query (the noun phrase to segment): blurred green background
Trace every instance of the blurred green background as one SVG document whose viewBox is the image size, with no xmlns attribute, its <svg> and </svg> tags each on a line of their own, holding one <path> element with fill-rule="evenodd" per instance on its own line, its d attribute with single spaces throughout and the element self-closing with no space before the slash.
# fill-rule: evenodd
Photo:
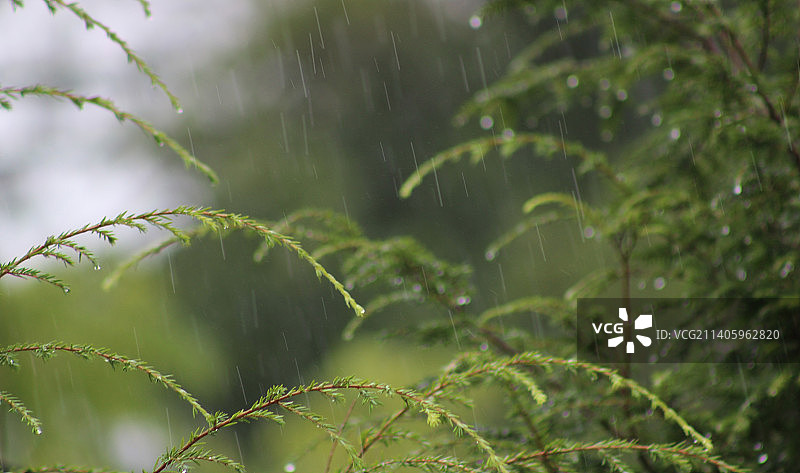
<svg viewBox="0 0 800 473">
<path fill-rule="evenodd" d="M 345 213 L 373 238 L 411 234 L 446 260 L 474 266 L 475 308 L 487 308 L 527 294 L 559 295 L 582 274 L 606 264 L 609 255 L 581 235 L 576 224 L 554 225 L 526 235 L 490 262 L 485 256 L 486 246 L 520 219 L 522 202 L 536 192 L 573 190 L 577 184 L 568 161 L 488 160 L 482 165 L 447 168 L 406 201 L 398 198 L 397 189 L 422 161 L 467 138 L 502 133 L 505 124 L 471 122 L 454 126 L 453 117 L 465 100 L 503 74 L 511 58 L 538 32 L 513 13 L 477 20 L 478 2 L 333 0 L 247 4 L 249 26 L 236 32 L 236 45 L 188 74 L 168 63 L 201 54 L 203 50 L 160 56 L 152 45 L 153 64 L 182 100 L 185 113 L 176 118 L 156 114 L 156 120 L 221 175 L 221 183 L 210 191 L 190 191 L 188 204 L 203 204 L 273 221 L 304 207 L 319 207 Z M 426 349 L 380 338 L 380 327 L 408 314 L 398 308 L 372 319 L 351 343 L 341 341 L 341 331 L 353 313 L 294 256 L 276 248 L 261 265 L 251 258 L 258 242 L 238 234 L 224 239 L 209 238 L 141 264 L 108 293 L 99 289 L 103 276 L 136 248 L 102 253 L 103 269 L 55 270 L 74 285 L 69 296 L 39 284 L 0 284 L 0 344 L 57 340 L 98 345 L 145 361 L 170 374 L 212 410 L 234 411 L 255 400 L 268 386 L 353 374 L 399 385 L 436 373 L 449 359 L 446 349 Z M 165 447 L 177 444 L 198 422 L 173 394 L 151 384 L 140 373 L 113 373 L 105 365 L 61 356 L 47 363 L 24 357 L 20 372 L 0 371 L 3 388 L 18 395 L 45 423 L 44 435 L 34 436 L 11 414 L 0 411 L 0 458 L 9 465 L 71 464 L 126 469 L 148 468 Z M 284 468 L 312 442 L 311 427 L 247 425 L 216 439 L 224 452 L 254 468 Z M 626 142 L 623 135 L 611 144 L 600 141 L 596 114 L 572 112 L 549 123 L 530 124 L 557 136 L 559 132 L 609 151 Z M 153 176 L 185 176 L 186 172 L 138 134 L 116 127 L 124 146 L 159 164 Z M 580 54 L 584 44 L 564 43 L 564 53 Z M 579 181 L 584 199 L 593 195 L 594 183 Z M 73 220 L 70 229 L 104 217 L 98 213 L 88 220 Z M 5 5 L 0 20 L 13 23 L 15 16 Z M 181 16 L 173 16 L 169 28 L 182 30 Z M 234 34 L 209 27 L 202 36 Z M 187 187 L 207 189 L 200 178 Z M 474 415 L 497 416 L 491 409 Z M 647 291 L 650 281 L 636 281 Z M 161 43 L 171 41 L 169 29 Z"/>
</svg>

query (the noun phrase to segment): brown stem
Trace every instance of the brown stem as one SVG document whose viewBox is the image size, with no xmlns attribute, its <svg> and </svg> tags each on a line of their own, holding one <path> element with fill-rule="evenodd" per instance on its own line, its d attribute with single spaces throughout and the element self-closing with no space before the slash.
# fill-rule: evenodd
<svg viewBox="0 0 800 473">
<path fill-rule="evenodd" d="M 521 404 L 518 396 L 514 390 L 510 385 L 508 389 L 511 394 L 512 401 L 517 409 L 517 413 L 522 419 L 531 435 L 538 450 L 542 452 L 546 452 L 546 443 L 529 414 Z M 548 473 L 558 473 L 562 471 L 547 455 L 542 455 L 540 458 L 542 464 Z"/>
<path fill-rule="evenodd" d="M 750 76 L 757 88 L 756 92 L 761 99 L 767 111 L 769 118 L 778 125 L 782 127 L 786 126 L 785 118 L 774 105 L 761 84 L 759 78 L 759 69 L 755 66 L 738 37 L 727 25 L 721 24 L 722 31 L 729 40 L 733 48 L 741 60 L 746 66 Z M 800 172 L 800 151 L 793 144 L 791 137 L 788 137 L 789 141 L 787 149 L 793 160 L 795 166 Z M 721 18 L 723 13 L 713 4 L 708 7 L 717 18 Z"/>
<path fill-rule="evenodd" d="M 679 446 L 673 447 L 667 447 L 647 445 L 627 444 L 629 445 L 591 445 L 550 449 L 549 451 L 526 454 L 521 454 L 506 460 L 507 463 L 512 465 L 517 463 L 547 455 L 562 455 L 576 452 L 599 451 L 609 450 L 632 451 L 638 451 L 644 453 L 661 452 L 680 455 L 689 458 L 693 458 L 713 465 L 718 468 L 737 473 L 745 473 L 745 470 L 739 468 L 733 465 L 728 464 L 709 455 L 695 453 L 688 449 L 683 448 Z"/>
<path fill-rule="evenodd" d="M 281 395 L 238 412 L 234 415 L 222 421 L 208 427 L 189 438 L 183 445 L 161 461 L 151 473 L 161 473 L 191 447 L 200 443 L 207 437 L 229 426 L 251 417 L 258 412 L 267 410 L 268 407 L 281 405 L 290 399 L 298 395 L 313 392 L 322 392 L 340 389 L 349 389 L 360 390 L 364 389 L 385 391 L 389 390 L 403 398 L 416 402 L 425 402 L 425 398 L 412 395 L 405 391 L 392 388 L 386 385 L 374 383 L 353 383 L 341 382 L 339 383 L 327 383 L 296 390 L 291 390 Z"/>
<path fill-rule="evenodd" d="M 348 421 L 353 411 L 357 401 L 357 397 L 351 404 L 338 430 L 337 435 L 341 436 Z M 329 473 L 334 453 L 339 442 L 333 442 L 329 453 L 324 471 L 324 473 Z"/>
</svg>

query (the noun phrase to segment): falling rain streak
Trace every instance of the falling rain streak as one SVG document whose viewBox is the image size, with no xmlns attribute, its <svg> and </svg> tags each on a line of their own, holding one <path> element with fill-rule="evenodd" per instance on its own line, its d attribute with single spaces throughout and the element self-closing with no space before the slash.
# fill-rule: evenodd
<svg viewBox="0 0 800 473">
<path fill-rule="evenodd" d="M 341 3 L 344 14 L 347 24 L 348 25 L 350 25 L 350 20 L 345 3 L 345 0 L 341 0 Z"/>
<path fill-rule="evenodd" d="M 320 41 L 321 47 L 324 51 L 325 47 L 325 43 L 323 35 L 322 28 L 317 8 L 318 7 L 314 6 L 313 9 L 317 26 Z"/>
<path fill-rule="evenodd" d="M 302 63 L 299 50 L 296 50 L 296 54 L 299 70 L 302 85 L 303 89 L 304 97 L 307 98 L 309 97 L 308 90 L 306 84 L 304 75 L 303 70 Z"/>
<path fill-rule="evenodd" d="M 398 72 L 401 68 L 400 66 L 400 62 L 395 39 L 395 33 L 391 30 L 390 33 L 396 64 Z"/>
<path fill-rule="evenodd" d="M 614 21 L 613 14 L 610 10 L 609 12 L 609 16 L 614 36 L 614 41 L 619 59 L 622 59 L 622 55 L 618 36 L 616 26 Z"/>
</svg>

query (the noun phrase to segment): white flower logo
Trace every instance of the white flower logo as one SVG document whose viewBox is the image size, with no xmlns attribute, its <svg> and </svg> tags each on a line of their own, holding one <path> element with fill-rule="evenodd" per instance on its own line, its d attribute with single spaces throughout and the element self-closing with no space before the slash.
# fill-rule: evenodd
<svg viewBox="0 0 800 473">
<path fill-rule="evenodd" d="M 638 316 L 634 322 L 634 330 L 642 330 L 652 327 L 652 314 L 642 314 Z M 612 348 L 619 346 L 624 340 L 624 336 L 621 335 L 608 340 L 608 346 Z M 652 342 L 651 338 L 643 335 L 636 335 L 635 337 L 642 345 L 646 347 L 650 346 Z M 619 317 L 622 321 L 627 322 L 629 318 L 626 308 L 619 308 Z M 634 353 L 634 342 L 629 340 L 626 344 L 626 352 L 631 354 Z"/>
</svg>

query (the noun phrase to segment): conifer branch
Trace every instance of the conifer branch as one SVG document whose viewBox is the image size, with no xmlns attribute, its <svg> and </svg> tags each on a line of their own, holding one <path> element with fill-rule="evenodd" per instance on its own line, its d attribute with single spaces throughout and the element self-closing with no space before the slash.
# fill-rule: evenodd
<svg viewBox="0 0 800 473">
<path fill-rule="evenodd" d="M 120 47 L 126 55 L 128 62 L 133 62 L 140 72 L 144 73 L 150 80 L 153 86 L 160 88 L 168 97 L 174 109 L 180 112 L 181 108 L 177 97 L 170 91 L 166 85 L 144 60 L 135 53 L 125 41 L 118 36 L 111 28 L 97 20 L 82 8 L 75 2 L 69 3 L 63 0 L 43 0 L 47 6 L 51 13 L 55 14 L 58 8 L 62 8 L 68 10 L 82 20 L 87 30 L 92 29 L 96 27 L 104 32 L 109 39 Z M 146 0 L 138 0 L 144 9 L 146 17 L 150 15 L 149 2 Z"/>
<path fill-rule="evenodd" d="M 168 468 L 184 461 L 188 451 L 203 442 L 205 438 L 215 434 L 224 428 L 254 419 L 275 417 L 269 409 L 278 406 L 286 408 L 290 412 L 307 419 L 320 426 L 330 434 L 337 434 L 335 427 L 323 423 L 320 417 L 295 403 L 291 403 L 292 398 L 314 392 L 336 396 L 342 390 L 370 391 L 390 397 L 399 397 L 409 405 L 417 408 L 419 412 L 426 416 L 431 427 L 435 427 L 443 420 L 447 421 L 453 428 L 456 435 L 467 435 L 474 441 L 479 450 L 486 454 L 486 465 L 499 473 L 509 473 L 506 464 L 495 452 L 490 443 L 477 432 L 475 428 L 465 423 L 456 415 L 433 401 L 429 397 L 408 389 L 394 388 L 388 385 L 350 378 L 344 378 L 325 383 L 313 383 L 306 386 L 299 386 L 288 390 L 280 386 L 272 388 L 250 408 L 242 410 L 230 416 L 219 415 L 208 427 L 195 431 L 183 445 L 172 449 L 160 457 L 152 473 L 160 473 Z M 361 455 L 353 450 L 347 453 L 355 456 L 351 467 L 360 468 Z"/>
<path fill-rule="evenodd" d="M 243 229 L 253 231 L 264 239 L 264 243 L 268 246 L 281 246 L 293 252 L 301 259 L 305 261 L 313 267 L 318 278 L 326 278 L 342 296 L 349 307 L 360 317 L 365 316 L 365 309 L 357 303 L 340 282 L 332 275 L 314 258 L 295 241 L 288 237 L 272 230 L 263 224 L 244 216 L 205 209 L 193 209 L 186 214 L 197 219 L 205 225 L 213 229 L 220 230 L 231 228 Z"/>
<path fill-rule="evenodd" d="M 308 208 L 291 213 L 280 220 L 272 223 L 272 227 L 275 231 L 286 234 L 298 235 L 306 239 L 312 240 L 323 245 L 315 251 L 313 256 L 318 259 L 333 253 L 350 248 L 357 248 L 362 241 L 363 233 L 359 227 L 344 215 L 327 209 Z M 254 261 L 263 261 L 270 247 L 262 243 L 254 254 Z"/>
<path fill-rule="evenodd" d="M 786 118 L 784 114 L 778 112 L 778 108 L 774 105 L 767 92 L 761 79 L 761 69 L 755 65 L 745 49 L 736 33 L 728 24 L 719 8 L 714 3 L 710 3 L 705 6 L 714 16 L 720 27 L 724 35 L 729 39 L 734 50 L 737 55 L 746 66 L 750 79 L 756 84 L 756 93 L 761 99 L 767 111 L 769 118 L 777 125 L 781 127 L 786 127 Z M 800 150 L 795 147 L 791 137 L 788 137 L 789 142 L 787 146 L 787 152 L 792 156 L 795 167 L 800 171 Z"/>
<path fill-rule="evenodd" d="M 506 390 L 518 417 L 521 418 L 535 444 L 536 448 L 540 450 L 544 450 L 546 443 L 543 435 L 540 431 L 530 413 L 524 406 L 520 399 L 521 395 L 518 393 L 513 384 L 507 384 Z M 555 462 L 546 455 L 544 455 L 539 459 L 547 473 L 558 473 L 562 472 Z"/>
<path fill-rule="evenodd" d="M 517 133 L 510 137 L 504 136 L 495 136 L 476 139 L 440 152 L 419 166 L 417 170 L 408 177 L 399 190 L 400 198 L 408 198 L 415 188 L 419 186 L 425 177 L 432 174 L 448 162 L 458 162 L 465 156 L 469 156 L 472 163 L 477 164 L 485 159 L 486 154 L 495 149 L 499 150 L 503 158 L 508 158 L 522 147 L 528 145 L 533 146 L 535 155 L 550 157 L 563 154 L 577 156 L 583 163 L 586 169 L 595 169 L 610 180 L 617 188 L 626 192 L 630 190 L 622 177 L 608 164 L 604 154 L 588 150 L 578 143 L 563 141 L 550 135 L 534 133 Z"/>
<path fill-rule="evenodd" d="M 578 453 L 584 453 L 591 452 L 601 454 L 614 451 L 647 453 L 665 462 L 688 470 L 691 466 L 688 461 L 693 460 L 712 465 L 722 470 L 737 473 L 748 473 L 745 469 L 725 462 L 716 456 L 710 455 L 706 450 L 683 443 L 663 445 L 659 444 L 641 445 L 634 441 L 618 440 L 610 440 L 587 444 L 573 444 L 566 446 L 558 446 L 548 447 L 535 452 L 519 452 L 504 458 L 505 463 L 512 467 L 523 468 L 535 466 L 529 462 Z M 468 463 L 447 458 L 437 457 L 409 457 L 400 459 L 387 459 L 356 472 L 381 471 L 387 467 L 407 466 L 425 469 L 431 466 L 446 472 L 451 469 L 469 472 L 485 471 L 479 466 L 472 466 Z M 561 471 L 554 463 L 549 467 L 556 471 Z M 628 471 L 623 469 L 614 471 Z"/>
<path fill-rule="evenodd" d="M 385 471 L 389 468 L 406 467 L 416 468 L 425 471 L 438 470 L 443 472 L 460 471 L 467 473 L 482 473 L 486 470 L 478 466 L 473 466 L 456 458 L 439 456 L 440 457 L 411 457 L 399 459 L 387 459 L 365 468 L 356 471 L 356 473 L 367 473 L 375 471 Z"/>
<path fill-rule="evenodd" d="M 485 254 L 486 260 L 491 260 L 495 259 L 500 251 L 518 238 L 522 236 L 532 229 L 536 229 L 540 225 L 545 225 L 563 220 L 565 216 L 558 212 L 551 212 L 541 215 L 537 215 L 524 219 L 518 223 L 511 229 L 498 237 L 492 242 L 487 247 Z"/>
<path fill-rule="evenodd" d="M 712 450 L 713 446 L 710 440 L 698 432 L 682 417 L 656 395 L 633 380 L 622 376 L 615 370 L 585 362 L 569 359 L 547 356 L 534 352 L 526 352 L 509 357 L 496 359 L 488 362 L 476 364 L 466 370 L 455 373 L 446 373 L 440 381 L 438 389 L 440 390 L 449 385 L 461 383 L 472 377 L 482 375 L 491 375 L 502 371 L 504 367 L 519 366 L 557 366 L 572 370 L 580 369 L 594 376 L 599 375 L 608 379 L 614 391 L 625 389 L 629 390 L 634 397 L 647 399 L 654 409 L 661 411 L 665 419 L 678 425 L 683 431 L 685 435 L 701 445 L 707 450 Z M 535 399 L 537 395 L 534 387 L 529 387 Z M 471 357 L 480 356 L 467 354 L 463 357 L 466 361 Z"/>
<path fill-rule="evenodd" d="M 199 447 L 193 447 L 185 452 L 181 457 L 181 463 L 178 470 L 184 473 L 189 470 L 192 464 L 199 464 L 202 462 L 216 464 L 232 469 L 239 473 L 243 473 L 247 470 L 241 463 L 237 462 L 226 456 L 214 453 L 210 450 Z"/>
<path fill-rule="evenodd" d="M 34 433 L 38 434 L 42 434 L 42 425 L 40 420 L 33 415 L 33 414 L 20 400 L 10 393 L 5 391 L 0 391 L 0 404 L 5 403 L 10 406 L 9 410 L 18 414 L 25 423 L 29 425 Z"/>
<path fill-rule="evenodd" d="M 484 311 L 478 318 L 476 324 L 479 327 L 487 324 L 494 319 L 515 313 L 528 312 L 536 312 L 550 315 L 554 315 L 560 319 L 566 319 L 572 316 L 564 300 L 549 297 L 537 296 L 530 296 L 532 297 L 521 298 L 499 306 Z"/>
<path fill-rule="evenodd" d="M 26 262 L 36 257 L 53 258 L 70 267 L 77 263 L 61 251 L 62 247 L 70 249 L 78 255 L 78 262 L 84 257 L 97 267 L 98 262 L 93 253 L 84 246 L 77 243 L 73 238 L 87 234 L 96 235 L 110 245 L 115 245 L 117 238 L 111 230 L 115 227 L 135 228 L 141 232 L 148 230 L 146 224 L 169 231 L 177 238 L 186 239 L 185 233 L 173 226 L 171 218 L 176 215 L 185 215 L 196 208 L 180 207 L 173 210 L 154 211 L 138 214 L 131 214 L 124 212 L 113 218 L 103 218 L 99 223 L 87 225 L 75 230 L 68 231 L 56 236 L 50 236 L 41 244 L 30 249 L 22 256 L 0 265 L 0 278 L 7 275 L 23 278 L 31 278 L 52 284 L 68 292 L 69 288 L 64 282 L 49 274 L 33 269 L 22 266 Z"/>
<path fill-rule="evenodd" d="M 5 473 L 131 473 L 121 471 L 102 469 L 91 469 L 61 465 L 52 466 L 35 468 L 15 469 L 13 468 L 7 469 Z"/>
<path fill-rule="evenodd" d="M 97 96 L 85 96 L 69 91 L 43 85 L 36 85 L 23 87 L 6 87 L 0 88 L 0 95 L 13 99 L 19 99 L 29 95 L 67 99 L 81 110 L 86 104 L 93 105 L 111 112 L 121 122 L 127 121 L 133 123 L 145 133 L 151 136 L 159 146 L 167 146 L 180 157 L 186 167 L 193 167 L 197 169 L 203 174 L 214 184 L 218 183 L 218 178 L 215 172 L 207 165 L 200 161 L 174 139 L 156 128 L 150 123 L 130 113 L 123 111 L 111 100 Z M 5 98 L 0 98 L 0 105 L 7 109 L 11 108 L 10 103 Z"/>
<path fill-rule="evenodd" d="M 138 1 L 142 7 L 145 17 L 149 18 L 151 16 L 150 1 L 148 0 L 138 0 Z"/>
<path fill-rule="evenodd" d="M 200 405 L 199 401 L 175 381 L 171 375 L 161 373 L 142 361 L 125 357 L 108 351 L 104 348 L 97 348 L 87 345 L 66 344 L 61 342 L 53 342 L 45 344 L 31 344 L 13 345 L 0 349 L 0 357 L 13 359 L 17 353 L 30 352 L 45 361 L 60 352 L 72 353 L 84 359 L 96 358 L 106 361 L 112 369 L 119 366 L 124 371 L 135 370 L 145 373 L 153 381 L 174 392 L 191 406 L 194 412 L 200 413 L 210 424 L 213 416 Z M 32 425 L 35 431 L 38 427 L 40 432 L 40 424 Z M 26 422 L 31 423 L 26 417 Z"/>
<path fill-rule="evenodd" d="M 748 473 L 746 470 L 723 461 L 716 456 L 708 455 L 707 451 L 699 448 L 682 443 L 667 445 L 654 444 L 646 445 L 640 445 L 634 441 L 616 440 L 612 440 L 586 444 L 575 444 L 559 447 L 553 447 L 537 452 L 529 453 L 521 452 L 504 459 L 509 465 L 522 466 L 528 461 L 548 456 L 568 455 L 572 453 L 587 452 L 620 451 L 645 452 L 671 463 L 685 467 L 690 467 L 685 461 L 681 461 L 681 457 L 696 460 L 713 465 L 717 468 L 735 473 Z"/>
<path fill-rule="evenodd" d="M 301 259 L 313 267 L 318 278 L 328 280 L 342 296 L 347 304 L 359 317 L 365 314 L 363 307 L 357 303 L 341 283 L 295 241 L 246 216 L 206 208 L 186 207 L 179 207 L 174 209 L 147 212 L 139 214 L 122 213 L 111 219 L 105 218 L 98 223 L 47 238 L 43 244 L 32 248 L 24 255 L 0 265 L 0 278 L 6 275 L 35 279 L 53 284 L 69 292 L 69 287 L 62 281 L 49 274 L 22 266 L 26 262 L 36 257 L 55 258 L 70 266 L 74 265 L 75 261 L 58 250 L 62 247 L 66 247 L 77 253 L 79 257 L 85 257 L 97 266 L 97 261 L 92 253 L 85 247 L 76 243 L 73 238 L 85 234 L 96 234 L 112 246 L 117 239 L 110 229 L 118 226 L 133 228 L 145 233 L 148 225 L 168 231 L 172 234 L 172 238 L 156 247 L 141 254 L 139 259 L 151 255 L 176 242 L 188 244 L 193 236 L 200 234 L 183 230 L 174 225 L 174 218 L 181 216 L 191 217 L 201 223 L 206 230 L 217 231 L 232 229 L 240 229 L 253 232 L 260 236 L 268 246 L 281 246 L 293 252 Z M 124 266 L 131 267 L 136 262 L 129 262 Z M 111 284 L 119 276 L 113 274 Z"/>
</svg>

